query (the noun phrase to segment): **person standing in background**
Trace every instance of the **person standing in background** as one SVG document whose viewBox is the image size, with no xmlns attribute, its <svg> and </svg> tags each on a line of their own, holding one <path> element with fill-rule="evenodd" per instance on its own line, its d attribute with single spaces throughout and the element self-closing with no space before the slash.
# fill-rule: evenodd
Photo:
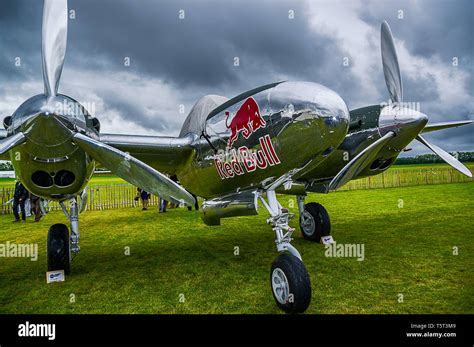
<svg viewBox="0 0 474 347">
<path fill-rule="evenodd" d="M 171 175 L 169 176 L 170 180 L 171 180 L 176 183 L 179 184 L 178 180 L 177 175 Z M 171 209 L 178 207 L 178 205 L 170 201 L 168 207 Z M 164 211 L 161 212 L 166 212 L 166 206 L 167 202 L 166 202 L 164 207 Z"/>
<path fill-rule="evenodd" d="M 195 210 L 199 210 L 199 205 L 197 196 L 191 192 L 189 192 L 195 199 L 195 203 L 194 208 L 195 206 Z M 187 207 L 189 212 L 190 211 L 192 210 L 192 206 L 189 206 Z"/>
<path fill-rule="evenodd" d="M 40 197 L 37 196 L 31 193 L 30 194 L 29 196 L 31 204 L 31 208 L 35 216 L 34 222 L 39 222 L 42 216 L 42 214 L 40 204 Z"/>
<path fill-rule="evenodd" d="M 140 197 L 142 202 L 142 210 L 147 210 L 148 208 L 149 201 L 151 194 L 146 191 L 142 189 L 141 189 L 140 193 Z"/>
<path fill-rule="evenodd" d="M 168 203 L 169 202 L 160 197 L 159 200 L 160 200 L 159 209 L 159 213 L 164 213 L 166 212 L 166 208 Z"/>
<path fill-rule="evenodd" d="M 141 188 L 137 187 L 137 192 L 135 198 L 134 196 L 133 207 L 136 207 L 138 202 L 141 198 L 141 190 L 142 192 Z"/>
<path fill-rule="evenodd" d="M 20 207 L 21 211 L 21 216 L 23 221 L 26 221 L 26 219 L 25 202 L 28 196 L 28 192 L 21 182 L 17 178 L 17 181 L 15 185 L 14 197 L 13 202 L 13 213 L 15 217 L 15 221 L 13 222 L 19 222 L 20 220 L 19 212 L 18 211 L 18 207 Z"/>
</svg>

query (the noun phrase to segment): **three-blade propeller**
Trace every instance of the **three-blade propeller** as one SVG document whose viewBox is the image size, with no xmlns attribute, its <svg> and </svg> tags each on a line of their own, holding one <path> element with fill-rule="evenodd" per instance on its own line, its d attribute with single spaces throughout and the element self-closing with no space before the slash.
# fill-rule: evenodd
<svg viewBox="0 0 474 347">
<path fill-rule="evenodd" d="M 391 31 L 388 24 L 385 20 L 381 26 L 381 53 L 383 69 L 385 81 L 391 100 L 397 108 L 403 101 L 403 88 L 401 75 L 396 51 Z M 329 184 L 327 190 L 335 190 L 354 178 L 377 157 L 377 155 L 389 140 L 396 134 L 390 132 L 366 148 L 348 163 L 332 180 Z M 437 155 L 444 161 L 455 169 L 467 176 L 472 177 L 470 170 L 461 163 L 454 157 L 437 146 L 430 143 L 420 135 L 415 138 Z M 456 127 L 472 123 L 473 121 L 468 120 L 464 121 L 459 121 L 430 124 L 426 125 L 421 131 L 423 133 L 449 128 Z"/>
<path fill-rule="evenodd" d="M 146 164 L 131 156 L 85 135 L 77 132 L 73 137 L 73 141 L 94 159 L 98 161 L 120 177 L 132 184 L 170 201 L 178 202 L 182 201 L 189 205 L 193 205 L 195 201 L 194 197 L 184 189 L 164 175 Z M 68 19 L 68 9 L 67 0 L 44 0 L 42 36 L 42 53 L 43 75 L 45 94 L 52 97 L 56 96 L 64 63 L 67 43 Z M 12 136 L 0 141 L 0 155 L 27 141 L 25 135 L 20 132 Z M 55 136 L 46 134 L 44 136 Z"/>
<path fill-rule="evenodd" d="M 392 102 L 399 103 L 403 101 L 403 91 L 401 75 L 396 52 L 390 28 L 387 22 L 385 20 L 381 26 L 381 45 L 382 61 L 385 80 Z M 437 155 L 444 161 L 455 169 L 467 176 L 472 177 L 472 172 L 467 168 L 454 157 L 440 148 L 430 143 L 419 135 L 415 138 Z M 457 121 L 455 122 L 450 122 L 428 125 L 422 131 L 423 133 L 472 123 L 472 121 Z"/>
</svg>

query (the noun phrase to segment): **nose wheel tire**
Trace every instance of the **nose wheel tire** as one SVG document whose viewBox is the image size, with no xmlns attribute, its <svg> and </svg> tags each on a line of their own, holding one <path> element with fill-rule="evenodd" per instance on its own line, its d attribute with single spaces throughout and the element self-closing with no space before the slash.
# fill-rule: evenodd
<svg viewBox="0 0 474 347">
<path fill-rule="evenodd" d="M 308 307 L 311 300 L 311 286 L 308 273 L 304 265 L 301 260 L 294 256 L 289 254 L 282 254 L 276 258 L 272 265 L 270 275 L 270 280 L 274 299 L 279 308 L 288 313 L 303 313 Z"/>
<path fill-rule="evenodd" d="M 313 202 L 305 204 L 304 210 L 300 215 L 300 227 L 303 237 L 308 240 L 315 242 L 320 242 L 321 237 L 330 235 L 330 219 L 327 210 L 320 204 Z"/>
<path fill-rule="evenodd" d="M 70 252 L 69 235 L 69 231 L 66 225 L 62 224 L 56 224 L 51 226 L 48 233 L 47 248 L 48 267 L 48 271 L 63 270 L 65 274 L 70 274 Z"/>
</svg>

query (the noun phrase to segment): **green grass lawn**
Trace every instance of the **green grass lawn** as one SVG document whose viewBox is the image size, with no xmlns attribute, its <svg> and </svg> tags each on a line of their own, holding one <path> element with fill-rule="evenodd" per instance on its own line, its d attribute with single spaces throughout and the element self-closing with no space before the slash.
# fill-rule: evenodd
<svg viewBox="0 0 474 347">
<path fill-rule="evenodd" d="M 40 223 L 11 224 L 12 216 L 0 216 L 0 242 L 39 243 L 39 259 L 35 262 L 22 258 L 0 258 L 0 313 L 280 313 L 273 300 L 269 283 L 270 264 L 277 255 L 271 228 L 265 224 L 266 211 L 262 210 L 259 216 L 227 219 L 218 227 L 205 227 L 197 211 L 189 212 L 182 208 L 159 214 L 154 210 L 128 209 L 86 212 L 81 215 L 81 252 L 73 262 L 72 273 L 64 283 L 46 284 L 46 234 L 50 224 L 67 221 L 60 212 L 49 213 Z M 308 313 L 474 313 L 474 260 L 473 183 L 338 192 L 327 195 L 310 195 L 306 201 L 318 201 L 326 206 L 331 216 L 333 236 L 338 243 L 360 243 L 365 245 L 365 261 L 358 261 L 354 258 L 327 258 L 323 245 L 307 242 L 297 231 L 293 243 L 301 253 L 311 277 L 313 296 Z M 279 196 L 282 204 L 297 207 L 293 197 Z M 234 247 L 239 247 L 240 255 L 234 256 Z M 453 246 L 458 247 L 459 255 L 453 255 Z M 130 256 L 124 254 L 125 247 L 130 247 Z M 76 302 L 69 302 L 73 293 Z M 401 294 L 404 302 L 398 302 Z"/>
</svg>

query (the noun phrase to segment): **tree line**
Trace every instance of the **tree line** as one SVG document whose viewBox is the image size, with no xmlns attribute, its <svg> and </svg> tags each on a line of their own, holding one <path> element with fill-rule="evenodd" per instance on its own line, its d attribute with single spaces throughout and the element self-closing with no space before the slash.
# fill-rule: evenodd
<svg viewBox="0 0 474 347">
<path fill-rule="evenodd" d="M 422 155 L 418 155 L 414 157 L 406 157 L 398 158 L 395 162 L 396 165 L 417 164 L 441 163 L 444 163 L 444 161 L 436 155 L 432 154 L 424 154 Z M 450 154 L 457 158 L 461 162 L 474 162 L 474 152 L 450 152 Z"/>
<path fill-rule="evenodd" d="M 12 166 L 11 162 L 7 161 L 3 162 L 0 162 L 0 171 L 11 171 L 13 170 L 13 166 Z"/>
</svg>

